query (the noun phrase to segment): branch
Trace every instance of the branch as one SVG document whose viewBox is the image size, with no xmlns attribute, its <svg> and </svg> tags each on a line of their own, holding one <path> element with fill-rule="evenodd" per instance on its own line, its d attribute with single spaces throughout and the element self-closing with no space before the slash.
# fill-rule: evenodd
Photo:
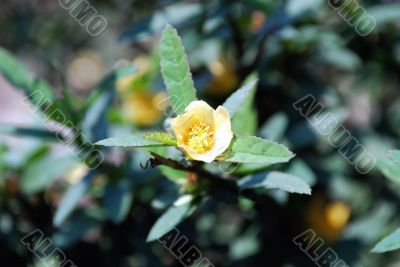
<svg viewBox="0 0 400 267">
<path fill-rule="evenodd" d="M 235 194 L 239 194 L 239 188 L 237 185 L 236 180 L 224 178 L 218 175 L 208 171 L 202 168 L 198 165 L 192 165 L 186 164 L 167 158 L 163 157 L 160 155 L 150 151 L 151 156 L 153 156 L 151 163 L 153 167 L 160 166 L 158 165 L 163 165 L 179 170 L 195 173 L 204 178 L 207 179 L 213 183 L 222 186 Z"/>
</svg>

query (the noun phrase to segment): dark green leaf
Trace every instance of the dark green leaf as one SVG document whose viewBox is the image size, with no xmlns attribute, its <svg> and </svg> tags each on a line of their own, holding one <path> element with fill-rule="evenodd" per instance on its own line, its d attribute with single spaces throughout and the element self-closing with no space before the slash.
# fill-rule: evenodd
<svg viewBox="0 0 400 267">
<path fill-rule="evenodd" d="M 77 159 L 73 157 L 69 157 L 55 158 L 52 156 L 47 156 L 49 157 L 39 159 L 32 162 L 26 169 L 23 174 L 21 178 L 22 191 L 26 194 L 31 194 L 36 193 L 41 191 L 52 183 L 55 179 L 59 178 L 68 170 L 75 166 L 79 163 Z"/>
<path fill-rule="evenodd" d="M 149 234 L 147 238 L 147 242 L 153 241 L 161 237 L 170 231 L 186 218 L 190 213 L 191 207 L 191 203 L 186 203 L 179 206 L 171 206 L 156 222 L 151 229 Z"/>
<path fill-rule="evenodd" d="M 133 195 L 130 187 L 128 183 L 124 181 L 122 181 L 116 184 L 111 184 L 107 186 L 105 193 L 104 199 L 103 201 L 106 212 L 110 220 L 111 220 L 115 223 L 119 223 L 123 221 L 128 214 L 130 208 L 132 203 Z"/>
<path fill-rule="evenodd" d="M 74 185 L 69 188 L 57 209 L 53 219 L 53 224 L 56 226 L 60 226 L 71 213 L 75 208 L 81 199 L 89 188 L 92 181 L 96 174 L 96 171 L 90 171 L 81 181 Z"/>
</svg>

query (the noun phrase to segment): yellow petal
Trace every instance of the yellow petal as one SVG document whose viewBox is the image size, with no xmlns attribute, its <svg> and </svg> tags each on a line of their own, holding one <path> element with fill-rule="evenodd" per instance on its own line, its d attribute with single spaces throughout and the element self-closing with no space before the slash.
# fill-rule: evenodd
<svg viewBox="0 0 400 267">
<path fill-rule="evenodd" d="M 171 126 L 177 138 L 177 143 L 185 152 L 187 157 L 191 159 L 207 162 L 211 162 L 228 148 L 229 145 L 233 136 L 231 129 L 230 117 L 228 111 L 223 107 L 219 107 L 215 110 L 203 101 L 192 101 L 185 110 L 185 113 L 171 120 Z"/>
</svg>

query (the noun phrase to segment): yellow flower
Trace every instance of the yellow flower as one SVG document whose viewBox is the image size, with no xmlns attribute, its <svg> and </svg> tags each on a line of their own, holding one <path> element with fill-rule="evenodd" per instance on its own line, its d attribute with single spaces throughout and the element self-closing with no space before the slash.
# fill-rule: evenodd
<svg viewBox="0 0 400 267">
<path fill-rule="evenodd" d="M 233 136 L 229 114 L 226 108 L 220 106 L 215 110 L 203 101 L 192 101 L 187 107 L 184 114 L 180 115 L 171 120 L 172 131 L 173 130 L 176 136 L 178 146 L 184 150 L 188 158 L 206 162 L 211 162 L 224 152 L 229 146 Z"/>
</svg>

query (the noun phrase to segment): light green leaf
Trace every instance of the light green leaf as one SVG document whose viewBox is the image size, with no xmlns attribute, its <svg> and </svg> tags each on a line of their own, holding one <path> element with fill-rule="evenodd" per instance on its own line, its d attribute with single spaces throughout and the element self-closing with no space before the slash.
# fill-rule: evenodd
<svg viewBox="0 0 400 267">
<path fill-rule="evenodd" d="M 400 248 L 400 229 L 397 229 L 397 230 L 379 242 L 372 250 L 372 252 L 379 253 L 381 253 L 396 250 Z"/>
<path fill-rule="evenodd" d="M 173 136 L 167 133 L 161 132 L 148 132 L 150 133 L 145 133 L 143 136 L 144 139 L 161 143 L 167 145 L 172 146 L 176 146 L 177 144 L 176 138 Z"/>
<path fill-rule="evenodd" d="M 167 26 L 163 32 L 161 40 L 160 53 L 160 62 L 162 75 L 167 88 L 170 103 L 172 107 L 178 115 L 184 113 L 185 109 L 190 103 L 196 99 L 196 94 L 186 55 L 181 41 L 176 30 L 170 26 Z"/>
<path fill-rule="evenodd" d="M 230 162 L 247 163 L 256 163 L 263 164 L 267 163 L 270 164 L 281 163 L 289 161 L 295 155 L 290 151 L 283 145 L 267 140 L 258 137 L 252 136 L 247 137 L 235 137 L 230 147 L 221 160 Z"/>
<path fill-rule="evenodd" d="M 231 118 L 233 118 L 235 114 L 241 107 L 245 102 L 248 96 L 252 90 L 254 90 L 257 83 L 257 80 L 252 80 L 248 82 L 242 87 L 236 91 L 230 96 L 228 98 L 224 103 L 223 105 L 228 111 Z"/>
<path fill-rule="evenodd" d="M 260 128 L 259 133 L 260 137 L 271 140 L 278 141 L 283 137 L 288 125 L 288 118 L 286 114 L 282 112 L 279 112 L 270 117 Z"/>
<path fill-rule="evenodd" d="M 68 170 L 79 163 L 78 160 L 73 157 L 61 157 L 63 158 L 45 157 L 47 158 L 42 158 L 31 163 L 26 169 L 23 174 L 21 178 L 22 191 L 26 194 L 31 194 L 39 192 L 51 184 L 54 180 L 58 178 L 62 175 Z"/>
<path fill-rule="evenodd" d="M 156 222 L 151 229 L 149 234 L 147 238 L 147 242 L 153 241 L 161 237 L 170 231 L 187 217 L 190 213 L 191 207 L 191 203 L 187 203 L 179 206 L 171 206 Z"/>
<path fill-rule="evenodd" d="M 290 174 L 297 176 L 301 178 L 305 181 L 312 186 L 313 185 L 317 182 L 317 178 L 315 174 L 309 166 L 303 160 L 299 159 L 295 159 L 291 164 L 287 172 Z"/>
<path fill-rule="evenodd" d="M 241 190 L 242 189 L 262 188 L 267 189 L 278 189 L 290 192 L 290 193 L 311 194 L 311 189 L 307 183 L 302 179 L 295 176 L 275 171 L 271 172 L 263 173 L 247 176 L 239 181 L 238 184 Z"/>
<path fill-rule="evenodd" d="M 69 188 L 57 209 L 53 219 L 53 224 L 56 226 L 60 226 L 76 207 L 81 199 L 89 188 L 92 181 L 96 174 L 96 171 L 90 171 L 81 181 L 74 185 Z"/>
<path fill-rule="evenodd" d="M 400 183 L 400 164 L 388 158 L 383 158 L 378 161 L 378 167 L 387 178 L 395 182 Z"/>
<path fill-rule="evenodd" d="M 392 150 L 388 152 L 388 157 L 399 164 L 400 164 L 400 150 Z"/>
<path fill-rule="evenodd" d="M 114 137 L 101 140 L 95 143 L 95 145 L 98 145 L 112 147 L 112 146 L 119 147 L 147 147 L 162 146 L 166 146 L 168 145 L 155 141 L 153 141 L 145 139 L 140 135 L 132 135 L 134 136 L 124 137 Z"/>
<path fill-rule="evenodd" d="M 253 106 L 254 98 L 256 90 L 250 90 L 248 93 L 246 98 L 239 108 L 237 110 L 234 115 L 231 119 L 232 129 L 235 134 L 242 136 L 256 135 L 257 125 L 257 114 Z M 256 79 L 256 75 L 251 75 L 245 80 L 244 84 L 249 84 L 251 81 Z M 233 97 L 234 93 L 231 97 Z"/>
<path fill-rule="evenodd" d="M 373 6 L 366 9 L 366 13 L 370 16 L 374 18 L 378 26 L 381 26 L 386 23 L 393 21 L 398 21 L 400 18 L 400 4 L 398 3 L 391 3 L 393 4 L 389 4 L 379 5 Z"/>
</svg>

